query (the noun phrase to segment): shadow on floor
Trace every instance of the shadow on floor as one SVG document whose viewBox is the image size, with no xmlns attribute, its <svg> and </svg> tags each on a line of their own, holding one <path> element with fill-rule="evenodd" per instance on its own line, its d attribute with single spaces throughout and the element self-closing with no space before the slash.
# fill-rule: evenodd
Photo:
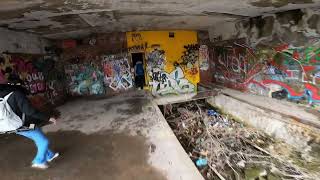
<svg viewBox="0 0 320 180">
<path fill-rule="evenodd" d="M 167 179 L 162 174 L 147 163 L 149 148 L 144 138 L 139 136 L 130 136 L 123 134 L 116 134 L 108 132 L 87 135 L 77 131 L 65 131 L 47 134 L 51 141 L 53 149 L 61 152 L 62 156 L 51 164 L 50 168 L 44 171 L 34 170 L 29 167 L 30 162 L 35 154 L 35 148 L 32 141 L 16 135 L 4 135 L 0 136 L 0 168 L 1 180 L 110 180 L 163 180 Z"/>
</svg>

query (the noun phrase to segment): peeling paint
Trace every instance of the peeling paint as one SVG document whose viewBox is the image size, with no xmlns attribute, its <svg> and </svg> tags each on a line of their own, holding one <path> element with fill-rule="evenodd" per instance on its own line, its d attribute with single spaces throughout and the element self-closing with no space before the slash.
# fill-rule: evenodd
<svg viewBox="0 0 320 180">
<path fill-rule="evenodd" d="M 178 1 L 172 0 L 137 0 L 133 1 L 125 0 L 45 0 L 31 0 L 27 1 L 23 0 L 0 0 L 0 26 L 16 30 L 23 30 L 40 34 L 46 36 L 61 34 L 70 35 L 68 32 L 80 31 L 81 28 L 92 33 L 103 31 L 101 32 L 146 30 L 181 29 L 192 30 L 206 30 L 210 27 L 218 25 L 222 23 L 238 21 L 245 18 L 259 15 L 270 12 L 277 12 L 290 9 L 295 9 L 309 6 L 320 7 L 320 0 L 300 0 L 296 1 L 292 0 L 262 0 L 253 2 L 248 0 L 244 1 L 234 0 L 225 1 L 221 0 L 214 1 L 210 0 L 195 1 L 191 0 Z M 263 19 L 271 28 L 272 19 Z M 262 36 L 268 35 L 269 31 L 262 29 Z"/>
</svg>

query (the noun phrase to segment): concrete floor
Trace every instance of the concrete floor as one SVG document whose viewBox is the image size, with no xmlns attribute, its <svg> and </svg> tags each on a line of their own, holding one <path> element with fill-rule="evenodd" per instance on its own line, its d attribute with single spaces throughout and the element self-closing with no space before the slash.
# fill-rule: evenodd
<svg viewBox="0 0 320 180">
<path fill-rule="evenodd" d="M 64 105 L 58 108 L 62 116 L 57 126 L 48 126 L 44 128 L 52 142 L 52 148 L 62 153 L 62 157 L 52 164 L 48 170 L 44 171 L 33 170 L 28 166 L 35 152 L 35 148 L 31 141 L 15 135 L 7 135 L 0 138 L 0 169 L 1 179 L 6 180 L 48 180 L 64 180 L 75 179 L 84 180 L 88 179 L 103 180 L 177 180 L 202 180 L 202 177 L 177 140 L 161 113 L 157 106 L 152 100 L 151 96 L 142 91 L 105 99 L 83 98 L 71 101 Z"/>
</svg>

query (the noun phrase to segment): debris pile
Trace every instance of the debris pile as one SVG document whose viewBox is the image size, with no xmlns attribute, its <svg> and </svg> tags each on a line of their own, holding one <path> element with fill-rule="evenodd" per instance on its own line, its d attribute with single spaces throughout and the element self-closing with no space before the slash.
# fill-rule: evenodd
<svg viewBox="0 0 320 180">
<path fill-rule="evenodd" d="M 166 119 L 180 142 L 206 179 L 260 179 L 317 179 L 308 174 L 302 169 L 286 159 L 274 154 L 269 153 L 265 148 L 274 143 L 274 140 L 262 132 L 252 128 L 245 126 L 240 122 L 236 121 L 227 115 L 221 114 L 207 104 L 203 100 L 199 100 L 180 104 L 165 105 L 163 109 Z"/>
</svg>

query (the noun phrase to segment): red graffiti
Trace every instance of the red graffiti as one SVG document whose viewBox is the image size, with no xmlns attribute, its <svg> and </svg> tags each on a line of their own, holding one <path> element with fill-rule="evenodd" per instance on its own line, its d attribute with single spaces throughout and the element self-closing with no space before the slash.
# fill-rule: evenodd
<svg viewBox="0 0 320 180">
<path fill-rule="evenodd" d="M 23 59 L 19 57 L 12 57 L 11 62 L 13 65 L 14 70 L 16 70 L 16 72 L 23 73 L 23 72 L 30 73 L 34 72 L 35 68 L 34 70 L 32 63 L 30 61 L 26 61 Z"/>
<path fill-rule="evenodd" d="M 289 45 L 287 44 L 282 44 L 284 45 L 280 45 L 274 48 L 277 52 L 280 52 L 289 48 Z"/>
</svg>

